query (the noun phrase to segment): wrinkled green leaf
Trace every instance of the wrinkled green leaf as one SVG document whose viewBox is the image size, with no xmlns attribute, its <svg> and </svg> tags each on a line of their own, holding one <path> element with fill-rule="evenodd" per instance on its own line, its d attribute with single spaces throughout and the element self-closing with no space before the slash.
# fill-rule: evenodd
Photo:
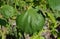
<svg viewBox="0 0 60 39">
<path fill-rule="evenodd" d="M 60 11 L 60 0 L 48 0 L 49 5 L 53 10 L 57 10 Z"/>
<path fill-rule="evenodd" d="M 42 15 L 37 13 L 37 10 L 33 8 L 29 8 L 26 12 L 27 13 L 23 13 L 17 17 L 16 22 L 19 29 L 20 27 L 20 31 L 21 29 L 22 31 L 27 33 L 30 34 L 34 33 L 40 30 L 42 30 L 44 23 L 44 19 Z"/>
<path fill-rule="evenodd" d="M 60 17 L 60 11 L 56 11 L 54 14 L 56 18 Z"/>
<path fill-rule="evenodd" d="M 22 7 L 26 6 L 26 2 L 24 1 L 19 1 L 18 4 L 21 8 Z"/>
<path fill-rule="evenodd" d="M 5 5 L 1 7 L 0 12 L 3 16 L 3 17 L 8 18 L 12 17 L 12 15 L 13 17 L 15 12 L 13 7 L 8 5 Z"/>
</svg>

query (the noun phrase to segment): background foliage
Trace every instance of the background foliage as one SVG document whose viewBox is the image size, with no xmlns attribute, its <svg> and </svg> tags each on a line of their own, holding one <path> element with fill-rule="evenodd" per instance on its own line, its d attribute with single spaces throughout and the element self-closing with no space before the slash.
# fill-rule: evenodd
<svg viewBox="0 0 60 39">
<path fill-rule="evenodd" d="M 60 39 L 60 0 L 0 0 L 0 39 Z"/>
</svg>

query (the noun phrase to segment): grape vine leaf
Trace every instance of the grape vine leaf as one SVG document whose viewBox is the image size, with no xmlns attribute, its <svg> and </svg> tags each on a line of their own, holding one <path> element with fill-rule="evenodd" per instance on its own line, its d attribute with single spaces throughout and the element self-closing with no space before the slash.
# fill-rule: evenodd
<svg viewBox="0 0 60 39">
<path fill-rule="evenodd" d="M 22 13 L 21 15 L 17 16 L 16 23 L 19 29 L 26 33 L 31 34 L 36 32 L 42 30 L 44 24 L 44 20 L 45 21 L 43 16 L 41 15 L 43 14 L 38 14 L 36 9 L 35 9 L 31 7 L 32 8 L 30 8 L 25 12 L 27 13 Z"/>
</svg>

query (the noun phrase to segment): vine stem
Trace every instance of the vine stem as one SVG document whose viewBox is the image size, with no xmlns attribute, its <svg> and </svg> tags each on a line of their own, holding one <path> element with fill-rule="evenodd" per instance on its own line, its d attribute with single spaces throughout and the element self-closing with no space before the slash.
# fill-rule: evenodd
<svg viewBox="0 0 60 39">
<path fill-rule="evenodd" d="M 7 0 L 7 5 L 9 5 L 9 0 Z"/>
<path fill-rule="evenodd" d="M 16 10 L 16 6 L 17 0 L 15 0 L 15 8 Z"/>
<path fill-rule="evenodd" d="M 6 39 L 6 37 L 4 33 L 2 33 L 2 39 Z"/>
<path fill-rule="evenodd" d="M 2 26 L 0 33 L 1 32 L 2 39 L 6 39 L 6 29 Z"/>
<path fill-rule="evenodd" d="M 2 38 L 2 39 L 6 39 L 5 31 L 4 33 L 1 29 L 0 31 Z"/>
</svg>

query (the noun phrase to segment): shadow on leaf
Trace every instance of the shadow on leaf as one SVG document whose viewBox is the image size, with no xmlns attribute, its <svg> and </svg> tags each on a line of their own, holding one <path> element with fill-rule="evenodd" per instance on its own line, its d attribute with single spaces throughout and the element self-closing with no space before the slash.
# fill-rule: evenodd
<svg viewBox="0 0 60 39">
<path fill-rule="evenodd" d="M 0 19 L 0 24 L 1 26 L 5 26 L 7 23 L 4 19 Z"/>
</svg>

